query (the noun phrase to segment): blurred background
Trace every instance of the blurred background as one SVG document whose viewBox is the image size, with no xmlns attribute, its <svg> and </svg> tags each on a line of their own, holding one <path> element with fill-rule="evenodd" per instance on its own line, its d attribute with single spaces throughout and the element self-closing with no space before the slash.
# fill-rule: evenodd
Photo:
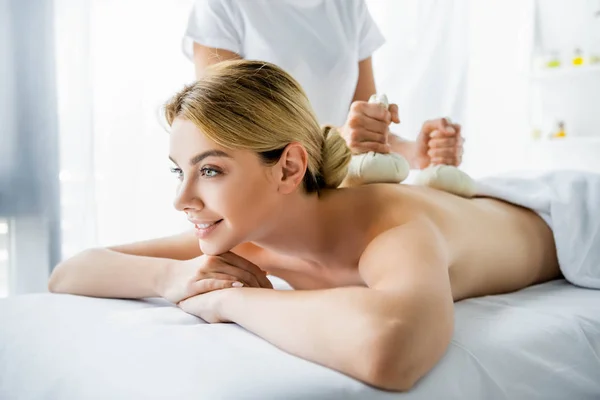
<svg viewBox="0 0 600 400">
<path fill-rule="evenodd" d="M 188 222 L 171 207 L 176 181 L 169 172 L 168 136 L 160 117 L 160 106 L 177 90 L 194 79 L 194 66 L 182 53 L 182 41 L 193 0 L 0 0 L 0 296 L 46 290 L 48 274 L 58 261 L 88 247 L 110 245 L 172 234 L 187 228 Z M 543 171 L 560 168 L 600 171 L 600 0 L 367 0 L 369 10 L 387 41 L 373 56 L 377 88 L 399 105 L 401 124 L 392 131 L 414 140 L 424 120 L 446 115 L 461 123 L 466 140 L 463 169 L 475 177 L 522 170 Z"/>
</svg>

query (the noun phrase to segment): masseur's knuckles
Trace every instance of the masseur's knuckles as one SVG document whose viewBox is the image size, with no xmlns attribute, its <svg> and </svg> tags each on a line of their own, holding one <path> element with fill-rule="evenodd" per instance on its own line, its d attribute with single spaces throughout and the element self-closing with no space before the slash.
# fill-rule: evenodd
<svg viewBox="0 0 600 400">
<path fill-rule="evenodd" d="M 342 128 L 341 133 L 345 140 L 348 146 L 354 154 L 360 154 L 372 151 L 380 153 L 390 153 L 390 145 L 388 144 L 389 126 L 392 120 L 392 113 L 379 105 L 370 103 L 363 101 L 356 101 L 352 103 L 346 122 Z"/>
<path fill-rule="evenodd" d="M 461 128 L 460 124 L 454 124 L 444 117 L 439 119 L 431 120 L 425 122 L 417 140 L 420 165 L 423 168 L 429 165 L 449 165 L 458 166 L 462 162 L 463 148 L 464 140 L 461 135 Z"/>
</svg>

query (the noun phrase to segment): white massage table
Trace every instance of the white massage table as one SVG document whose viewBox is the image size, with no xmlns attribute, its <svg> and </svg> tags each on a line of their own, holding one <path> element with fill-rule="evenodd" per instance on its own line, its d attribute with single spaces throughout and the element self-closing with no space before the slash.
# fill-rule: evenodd
<svg viewBox="0 0 600 400">
<path fill-rule="evenodd" d="M 287 354 L 234 324 L 207 324 L 160 299 L 141 301 L 90 298 L 69 295 L 39 294 L 19 296 L 0 300 L 0 400 L 58 399 L 62 400 L 239 399 L 394 399 L 402 400 L 469 399 L 545 399 L 600 399 L 600 291 L 578 288 L 560 279 L 507 295 L 471 299 L 456 304 L 456 326 L 453 340 L 441 362 L 409 393 L 395 393 L 380 391 L 334 371 Z"/>
</svg>

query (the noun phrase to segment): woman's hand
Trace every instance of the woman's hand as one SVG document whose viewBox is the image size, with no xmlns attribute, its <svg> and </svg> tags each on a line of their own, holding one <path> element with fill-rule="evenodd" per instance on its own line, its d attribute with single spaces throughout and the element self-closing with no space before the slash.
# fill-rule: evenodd
<svg viewBox="0 0 600 400">
<path fill-rule="evenodd" d="M 390 153 L 390 144 L 388 143 L 389 127 L 391 122 L 399 123 L 398 108 L 396 104 L 391 104 L 387 110 L 379 104 L 362 101 L 356 101 L 352 103 L 345 125 L 341 129 L 341 133 L 352 153 L 357 154 L 365 153 L 371 151 L 379 153 Z"/>
<path fill-rule="evenodd" d="M 421 131 L 416 141 L 416 156 L 418 167 L 422 169 L 432 165 L 437 165 L 441 164 L 446 165 L 459 166 L 462 161 L 464 139 L 461 136 L 461 126 L 458 124 L 453 124 L 447 117 L 428 121 L 423 124 Z"/>
<path fill-rule="evenodd" d="M 266 276 L 266 273 L 253 263 L 231 252 L 228 252 L 218 256 L 210 256 L 204 255 L 188 260 L 173 262 L 167 266 L 158 285 L 160 295 L 167 300 L 176 304 L 190 297 L 216 290 L 241 286 L 272 289 L 271 283 Z"/>
<path fill-rule="evenodd" d="M 187 313 L 198 317 L 209 323 L 220 323 L 231 322 L 224 318 L 221 311 L 222 302 L 233 292 L 226 290 L 217 290 L 212 292 L 190 297 L 178 303 L 177 306 Z"/>
</svg>

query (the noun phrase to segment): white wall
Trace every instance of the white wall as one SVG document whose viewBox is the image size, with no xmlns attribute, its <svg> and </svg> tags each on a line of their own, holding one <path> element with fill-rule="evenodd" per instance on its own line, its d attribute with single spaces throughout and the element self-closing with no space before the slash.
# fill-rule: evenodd
<svg viewBox="0 0 600 400">
<path fill-rule="evenodd" d="M 470 19 L 469 24 L 469 69 L 467 113 L 467 136 L 465 169 L 472 175 L 477 177 L 521 168 L 524 162 L 526 145 L 529 140 L 529 110 L 530 90 L 528 73 L 529 61 L 532 46 L 533 22 L 533 0 L 496 0 L 478 1 L 474 0 L 469 2 Z"/>
</svg>

